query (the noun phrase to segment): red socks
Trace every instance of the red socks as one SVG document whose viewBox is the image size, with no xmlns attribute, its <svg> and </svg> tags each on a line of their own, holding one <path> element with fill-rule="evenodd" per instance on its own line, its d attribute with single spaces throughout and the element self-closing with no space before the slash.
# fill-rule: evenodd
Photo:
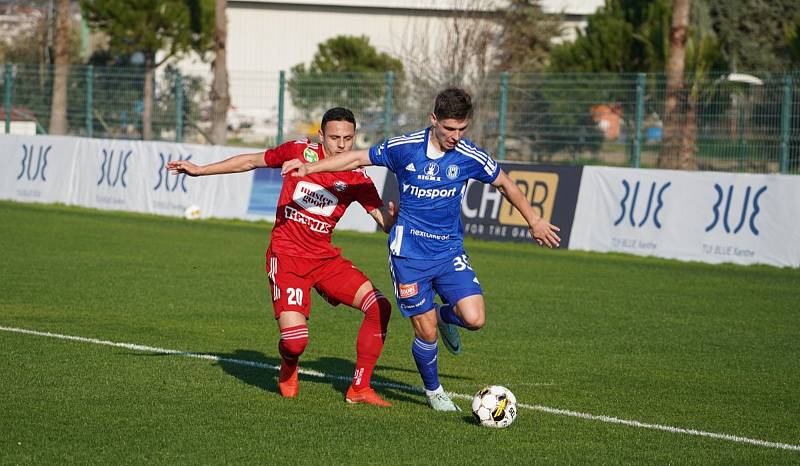
<svg viewBox="0 0 800 466">
<path fill-rule="evenodd" d="M 307 345 L 308 341 L 308 327 L 304 324 L 288 327 L 281 330 L 281 337 L 278 344 L 278 349 L 279 353 L 283 359 L 282 367 L 285 366 L 287 371 L 293 372 L 297 366 L 299 359 Z"/>
<path fill-rule="evenodd" d="M 353 385 L 356 390 L 369 387 L 373 369 L 381 353 L 385 339 L 391 311 L 391 304 L 378 290 L 374 289 L 365 295 L 361 302 L 361 310 L 365 313 L 359 332 L 357 342 L 357 355 Z"/>
</svg>

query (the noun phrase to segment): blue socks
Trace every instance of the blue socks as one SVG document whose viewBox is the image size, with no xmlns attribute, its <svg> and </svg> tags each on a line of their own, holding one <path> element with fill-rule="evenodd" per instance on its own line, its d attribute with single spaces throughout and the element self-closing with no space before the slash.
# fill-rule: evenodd
<svg viewBox="0 0 800 466">
<path fill-rule="evenodd" d="M 412 354 L 426 390 L 436 390 L 440 385 L 438 373 L 438 364 L 437 360 L 438 354 L 438 346 L 436 341 L 432 342 L 428 342 L 416 337 L 412 344 Z"/>
<path fill-rule="evenodd" d="M 459 327 L 465 328 L 466 326 L 462 320 L 454 311 L 454 307 L 449 304 L 443 304 L 439 306 L 439 314 L 441 321 L 446 323 L 455 325 Z"/>
<path fill-rule="evenodd" d="M 412 346 L 412 354 L 421 377 L 425 388 L 428 392 L 435 391 L 441 387 L 438 374 L 438 346 L 437 341 L 428 342 L 415 336 Z M 466 327 L 461 318 L 455 313 L 452 305 L 446 304 L 441 305 L 437 305 L 439 316 L 442 322 L 455 325 L 459 327 Z"/>
</svg>

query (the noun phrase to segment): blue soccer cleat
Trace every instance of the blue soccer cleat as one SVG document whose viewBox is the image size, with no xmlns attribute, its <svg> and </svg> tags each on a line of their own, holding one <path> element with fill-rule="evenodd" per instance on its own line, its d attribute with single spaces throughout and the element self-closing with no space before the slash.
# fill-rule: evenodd
<svg viewBox="0 0 800 466">
<path fill-rule="evenodd" d="M 437 305 L 437 326 L 439 334 L 444 345 L 449 352 L 454 355 L 460 354 L 462 348 L 459 330 L 456 325 L 446 323 L 442 321 L 438 311 L 439 311 L 439 305 Z"/>
</svg>

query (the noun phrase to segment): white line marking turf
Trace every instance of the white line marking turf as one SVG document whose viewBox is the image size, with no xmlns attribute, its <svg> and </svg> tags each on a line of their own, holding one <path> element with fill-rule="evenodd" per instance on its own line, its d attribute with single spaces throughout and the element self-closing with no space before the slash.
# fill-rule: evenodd
<svg viewBox="0 0 800 466">
<path fill-rule="evenodd" d="M 606 416 L 561 409 L 538 405 L 532 405 L 517 403 L 518 407 L 547 413 L 639 428 L 704 437 L 764 447 L 796 451 L 800 451 L 800 445 L 796 445 L 762 440 L 726 434 L 647 423 L 635 420 L 629 420 Z M 123 348 L 137 351 L 161 354 L 167 354 L 234 364 L 278 371 L 280 367 L 264 363 L 239 359 L 225 358 L 209 354 L 188 352 L 128 343 L 123 343 L 84 337 L 59 334 L 12 327 L 0 326 L 0 330 L 9 332 L 46 337 L 91 344 Z M 328 374 L 306 369 L 299 369 L 300 373 L 308 376 L 346 381 L 350 381 L 352 377 Z M 374 382 L 374 386 L 399 389 L 416 393 L 425 393 L 421 388 L 402 384 Z M 449 392 L 449 395 L 461 399 L 470 400 L 474 397 L 470 395 Z"/>
</svg>

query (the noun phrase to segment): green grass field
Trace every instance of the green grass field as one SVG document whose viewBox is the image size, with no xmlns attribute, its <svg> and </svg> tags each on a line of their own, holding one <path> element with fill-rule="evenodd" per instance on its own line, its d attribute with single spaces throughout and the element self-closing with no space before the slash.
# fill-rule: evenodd
<svg viewBox="0 0 800 466">
<path fill-rule="evenodd" d="M 762 266 L 716 266 L 619 255 L 550 251 L 527 245 L 466 241 L 472 262 L 484 287 L 488 310 L 486 328 L 463 336 L 465 351 L 457 357 L 440 350 L 440 370 L 445 388 L 455 393 L 464 413 L 435 413 L 426 406 L 410 352 L 412 326 L 395 310 L 374 380 L 377 390 L 395 405 L 386 409 L 343 402 L 353 364 L 360 313 L 347 307 L 332 308 L 314 295 L 310 342 L 300 366 L 318 373 L 301 375 L 301 397 L 288 401 L 276 394 L 277 332 L 269 302 L 263 255 L 270 230 L 264 223 L 197 221 L 49 206 L 0 203 L 0 463 L 367 464 L 635 463 L 640 464 L 799 464 L 800 455 L 800 271 Z M 472 423 L 467 398 L 489 382 L 509 386 L 522 405 L 516 422 L 509 429 L 493 430 Z M 390 292 L 384 236 L 340 232 L 334 241 L 383 291 Z M 19 329 L 218 356 L 219 360 L 12 331 Z M 665 427 L 658 429 L 589 417 L 593 415 Z M 723 436 L 693 435 L 679 429 Z"/>
</svg>

